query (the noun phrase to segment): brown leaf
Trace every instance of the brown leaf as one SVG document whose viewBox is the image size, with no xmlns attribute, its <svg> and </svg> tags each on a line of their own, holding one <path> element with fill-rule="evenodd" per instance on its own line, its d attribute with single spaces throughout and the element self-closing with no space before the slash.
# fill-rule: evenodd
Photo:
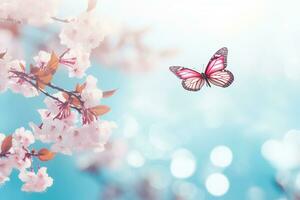
<svg viewBox="0 0 300 200">
<path fill-rule="evenodd" d="M 81 105 L 81 104 L 80 100 L 76 97 L 72 95 L 67 94 L 69 93 L 63 92 L 62 94 L 65 99 L 67 100 L 73 105 L 77 107 L 80 107 Z"/>
<path fill-rule="evenodd" d="M 30 73 L 33 74 L 37 74 L 40 69 L 40 68 L 33 66 L 35 65 L 30 64 Z"/>
<path fill-rule="evenodd" d="M 55 155 L 55 153 L 48 150 L 49 149 L 43 148 L 39 150 L 38 155 L 39 160 L 44 161 L 48 161 L 53 159 Z"/>
<path fill-rule="evenodd" d="M 24 64 L 20 62 L 19 64 L 23 72 L 25 72 L 25 68 Z"/>
<path fill-rule="evenodd" d="M 38 77 L 37 80 L 37 84 L 38 88 L 43 89 L 47 86 L 46 85 L 50 83 L 52 79 L 52 74 L 47 74 L 49 75 Z"/>
<path fill-rule="evenodd" d="M 88 6 L 87 10 L 88 12 L 96 8 L 97 2 L 99 0 L 88 0 Z"/>
<path fill-rule="evenodd" d="M 85 83 L 81 84 L 83 85 L 77 84 L 76 87 L 75 91 L 78 93 L 83 93 L 81 92 L 85 89 L 86 85 L 86 81 Z"/>
<path fill-rule="evenodd" d="M 96 106 L 92 108 L 90 108 L 90 111 L 96 115 L 96 116 L 100 116 L 105 114 L 110 111 L 110 108 L 108 106 L 102 105 L 98 105 L 100 106 Z"/>
<path fill-rule="evenodd" d="M 111 95 L 115 95 L 114 94 L 117 90 L 116 88 L 115 90 L 105 91 L 103 93 L 103 98 L 107 98 L 113 96 Z"/>
<path fill-rule="evenodd" d="M 71 104 L 77 107 L 81 107 L 81 103 L 79 99 L 73 96 L 72 97 L 72 103 Z"/>
<path fill-rule="evenodd" d="M 59 62 L 59 58 L 57 56 L 53 51 L 50 58 L 50 59 L 45 67 L 41 68 L 37 68 L 35 73 L 34 73 L 37 77 L 41 78 L 39 77 L 47 76 L 51 74 L 52 75 L 54 75 L 58 67 Z"/>
<path fill-rule="evenodd" d="M 53 52 L 52 51 L 51 57 L 47 64 L 45 71 L 45 72 L 47 76 L 50 72 L 53 75 L 56 71 L 58 67 L 59 63 L 59 59 L 57 55 Z"/>
<path fill-rule="evenodd" d="M 12 135 L 8 135 L 10 136 L 6 136 L 2 143 L 1 148 L 1 154 L 4 154 L 8 152 L 12 146 Z"/>
<path fill-rule="evenodd" d="M 63 92 L 62 95 L 67 101 L 69 99 L 69 95 L 65 92 Z"/>
<path fill-rule="evenodd" d="M 0 53 L 0 59 L 3 59 L 7 52 L 7 51 Z"/>
<path fill-rule="evenodd" d="M 57 56 L 54 52 L 52 52 L 51 57 L 49 61 L 45 67 L 43 68 L 34 67 L 32 64 L 30 67 L 30 72 L 35 75 L 37 80 L 37 84 L 38 88 L 43 89 L 47 86 L 46 85 L 50 83 L 58 67 L 59 62 L 59 58 Z"/>
</svg>

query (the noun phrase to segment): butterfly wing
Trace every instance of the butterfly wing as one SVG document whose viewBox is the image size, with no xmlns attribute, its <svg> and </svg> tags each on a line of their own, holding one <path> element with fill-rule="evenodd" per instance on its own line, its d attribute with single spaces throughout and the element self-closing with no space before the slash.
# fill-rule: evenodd
<svg viewBox="0 0 300 200">
<path fill-rule="evenodd" d="M 229 71 L 225 69 L 227 66 L 227 62 L 228 48 L 224 47 L 220 49 L 213 55 L 208 64 L 205 71 L 205 74 L 209 82 L 217 86 L 222 87 L 227 87 L 233 83 L 234 79 L 234 78 L 233 74 Z"/>
<path fill-rule="evenodd" d="M 205 71 L 205 75 L 209 78 L 212 73 L 223 70 L 227 67 L 227 59 L 228 49 L 225 47 L 224 47 L 220 49 L 213 55 L 208 64 Z"/>
<path fill-rule="evenodd" d="M 233 75 L 230 71 L 226 70 L 221 70 L 223 71 L 217 71 L 211 74 L 209 78 L 208 79 L 209 82 L 217 86 L 225 88 L 226 87 L 230 86 L 234 80 L 234 76 Z"/>
<path fill-rule="evenodd" d="M 196 91 L 200 90 L 203 86 L 205 82 L 203 78 L 202 77 L 200 78 L 189 78 L 182 81 L 182 84 L 183 88 L 189 91 Z"/>
<path fill-rule="evenodd" d="M 179 66 L 172 66 L 168 69 L 170 69 L 170 71 L 174 73 L 178 78 L 182 79 L 182 84 L 183 88 L 189 91 L 196 91 L 200 90 L 203 86 L 205 82 L 205 81 L 200 73 L 194 70 L 187 68 L 186 68 Z"/>
</svg>

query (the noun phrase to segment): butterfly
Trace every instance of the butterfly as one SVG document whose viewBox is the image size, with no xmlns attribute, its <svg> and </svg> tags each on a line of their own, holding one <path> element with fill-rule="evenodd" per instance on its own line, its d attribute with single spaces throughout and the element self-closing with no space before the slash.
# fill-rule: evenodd
<svg viewBox="0 0 300 200">
<path fill-rule="evenodd" d="M 211 58 L 207 65 L 204 73 L 200 73 L 194 70 L 180 66 L 172 66 L 169 68 L 171 72 L 173 72 L 176 76 L 182 80 L 182 84 L 183 88 L 189 91 L 197 91 L 201 89 L 205 82 L 210 88 L 212 84 L 221 87 L 225 88 L 231 85 L 234 80 L 234 76 L 230 71 L 226 70 L 227 64 L 227 58 L 228 50 L 225 46 L 216 52 Z"/>
</svg>

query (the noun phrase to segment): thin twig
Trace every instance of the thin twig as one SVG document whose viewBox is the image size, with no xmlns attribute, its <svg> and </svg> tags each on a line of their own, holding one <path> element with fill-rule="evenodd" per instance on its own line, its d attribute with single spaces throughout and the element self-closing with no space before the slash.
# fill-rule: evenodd
<svg viewBox="0 0 300 200">
<path fill-rule="evenodd" d="M 38 80 L 38 79 L 23 72 L 15 71 L 10 71 L 20 77 L 21 76 L 23 77 L 24 76 L 32 80 L 41 82 L 42 83 L 48 86 L 53 89 L 57 90 L 61 92 L 67 93 L 69 96 L 73 96 L 78 99 L 82 106 L 85 103 L 79 98 L 81 97 L 77 95 L 72 92 L 59 87 L 51 83 L 46 83 L 41 80 Z"/>
<path fill-rule="evenodd" d="M 63 52 L 60 56 L 59 58 L 61 59 L 65 56 L 64 55 L 70 51 L 70 48 L 69 48 Z"/>
<path fill-rule="evenodd" d="M 68 23 L 71 21 L 66 19 L 61 19 L 57 17 L 51 17 L 53 20 L 58 21 L 64 23 Z"/>
<path fill-rule="evenodd" d="M 61 103 L 65 103 L 62 101 L 58 98 L 53 96 L 46 91 L 38 87 L 37 84 L 33 83 L 31 80 L 36 80 L 34 77 L 30 76 L 27 74 L 23 72 L 13 71 L 9 71 L 12 73 L 16 74 L 18 77 L 32 85 L 35 88 L 39 91 L 43 93 L 45 95 L 51 98 L 56 101 L 60 102 Z M 56 86 L 54 86 L 51 84 L 45 84 L 52 88 L 61 91 L 65 92 L 76 97 L 79 101 L 83 103 L 77 96 L 70 92 Z M 69 106 L 72 108 L 76 110 L 80 113 L 82 113 L 80 109 L 75 106 Z M 27 78 L 32 79 L 30 80 L 27 79 Z"/>
</svg>

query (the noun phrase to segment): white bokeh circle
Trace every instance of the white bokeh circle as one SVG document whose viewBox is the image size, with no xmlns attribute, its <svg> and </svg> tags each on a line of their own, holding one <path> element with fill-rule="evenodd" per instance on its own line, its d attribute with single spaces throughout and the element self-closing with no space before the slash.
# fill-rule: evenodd
<svg viewBox="0 0 300 200">
<path fill-rule="evenodd" d="M 217 166 L 218 167 L 228 167 L 231 163 L 233 159 L 233 155 L 231 149 L 229 147 L 221 145 L 222 146 L 217 146 L 211 151 L 210 155 L 210 159 L 213 165 Z"/>
<path fill-rule="evenodd" d="M 230 184 L 228 178 L 224 175 L 220 173 L 213 173 L 208 176 L 205 182 L 205 185 L 207 190 L 211 195 L 216 196 L 222 196 L 227 193 L 228 189 L 229 191 Z"/>
<path fill-rule="evenodd" d="M 187 178 L 193 175 L 196 169 L 196 163 L 195 158 L 191 152 L 186 149 L 179 149 L 172 155 L 172 159 L 170 167 L 171 172 L 174 177 L 179 178 Z"/>
</svg>

